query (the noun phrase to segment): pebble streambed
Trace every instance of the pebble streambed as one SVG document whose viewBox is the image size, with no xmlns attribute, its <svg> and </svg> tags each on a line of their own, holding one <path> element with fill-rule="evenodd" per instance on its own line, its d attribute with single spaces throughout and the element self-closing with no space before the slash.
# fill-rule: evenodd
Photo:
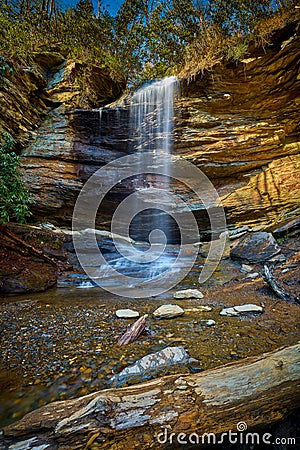
<svg viewBox="0 0 300 450">
<path fill-rule="evenodd" d="M 53 289 L 43 293 L 2 298 L 0 302 L 1 322 L 0 346 L 1 350 L 0 385 L 1 392 L 0 423 L 2 427 L 19 419 L 26 413 L 49 402 L 72 398 L 109 387 L 108 379 L 145 355 L 162 349 L 168 346 L 184 346 L 190 356 L 199 360 L 201 369 L 205 370 L 252 355 L 256 355 L 299 341 L 298 319 L 300 307 L 277 299 L 264 284 L 261 278 L 246 279 L 239 272 L 240 264 L 229 265 L 224 272 L 225 281 L 230 280 L 229 273 L 233 279 L 222 286 L 221 273 L 216 272 L 215 282 L 201 289 L 204 299 L 177 300 L 173 298 L 174 290 L 153 298 L 136 300 L 115 296 L 97 287 L 87 289 L 67 288 Z M 114 312 L 121 308 L 131 308 L 142 314 L 149 314 L 147 331 L 134 343 L 126 346 L 117 346 L 117 340 L 135 319 L 118 319 Z M 265 312 L 241 317 L 220 317 L 222 307 L 245 303 L 263 304 Z M 155 320 L 151 314 L 161 305 L 172 303 L 191 310 L 180 317 L 167 320 Z M 192 366 L 166 368 L 160 375 L 164 375 L 176 372 L 189 373 L 194 371 Z M 197 287 L 192 273 L 182 284 L 181 288 Z M 198 305 L 211 305 L 212 311 L 195 311 Z M 207 326 L 204 322 L 211 319 L 216 322 L 215 326 Z"/>
</svg>

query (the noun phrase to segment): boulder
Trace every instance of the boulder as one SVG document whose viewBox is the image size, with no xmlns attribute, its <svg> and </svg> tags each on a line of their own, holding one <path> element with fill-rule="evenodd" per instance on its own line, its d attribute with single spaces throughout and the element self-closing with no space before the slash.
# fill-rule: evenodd
<svg viewBox="0 0 300 450">
<path fill-rule="evenodd" d="M 3 232 L 0 233 L 0 294 L 22 294 L 36 292 L 41 292 L 56 285 L 58 272 L 58 267 L 51 263 L 51 258 L 54 261 L 59 261 L 59 267 L 61 270 L 70 268 L 63 250 L 64 239 L 50 231 L 42 230 L 36 227 L 32 227 L 27 225 L 9 224 L 8 231 L 20 241 L 14 240 Z M 29 251 L 27 247 L 22 246 L 22 241 L 32 247 L 39 251 L 44 252 L 45 256 L 49 256 L 50 260 L 45 259 L 44 257 Z"/>
<path fill-rule="evenodd" d="M 254 233 L 249 233 L 238 242 L 231 250 L 230 255 L 232 259 L 238 259 L 245 260 L 252 263 L 263 262 L 269 260 L 280 252 L 280 248 L 276 242 L 276 241 L 271 233 L 263 232 L 252 232 Z"/>
<path fill-rule="evenodd" d="M 144 356 L 134 364 L 124 369 L 119 373 L 110 378 L 109 382 L 112 386 L 119 387 L 123 386 L 125 383 L 140 382 L 155 377 L 163 369 L 177 365 L 180 365 L 196 361 L 194 358 L 190 358 L 184 347 L 168 347 L 160 351 Z"/>
<path fill-rule="evenodd" d="M 168 319 L 173 318 L 184 315 L 184 311 L 180 306 L 176 305 L 169 304 L 167 305 L 163 305 L 161 306 L 153 312 L 153 316 L 158 319 Z"/>
<path fill-rule="evenodd" d="M 178 291 L 174 294 L 174 298 L 177 299 L 192 299 L 190 298 L 200 299 L 204 297 L 202 293 L 197 289 L 185 289 L 187 290 L 182 290 Z"/>
</svg>

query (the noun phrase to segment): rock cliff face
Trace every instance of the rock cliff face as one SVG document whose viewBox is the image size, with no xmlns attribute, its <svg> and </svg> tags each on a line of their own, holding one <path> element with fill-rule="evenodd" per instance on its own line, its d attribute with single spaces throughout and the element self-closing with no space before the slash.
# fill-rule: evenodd
<svg viewBox="0 0 300 450">
<path fill-rule="evenodd" d="M 62 104 L 69 108 L 93 107 L 109 103 L 119 97 L 123 91 L 124 83 L 113 81 L 105 69 L 95 66 L 86 67 L 82 64 L 74 61 L 66 61 L 63 56 L 55 52 L 37 52 L 32 55 L 32 65 L 27 67 L 9 63 L 10 70 L 7 69 L 0 79 L 0 132 L 9 132 L 18 142 L 23 147 L 27 145 L 29 140 L 37 137 L 36 131 L 43 117 L 50 111 Z"/>
<path fill-rule="evenodd" d="M 300 187 L 299 160 L 300 143 L 299 136 L 299 124 L 300 84 L 299 65 L 300 47 L 299 24 L 293 23 L 278 32 L 274 37 L 273 44 L 267 52 L 248 59 L 237 66 L 217 67 L 214 72 L 184 87 L 181 103 L 182 114 L 178 131 L 177 152 L 195 164 L 214 181 L 220 193 L 227 215 L 228 222 L 235 226 L 248 225 L 257 229 L 269 229 L 299 214 Z"/>
<path fill-rule="evenodd" d="M 272 44 L 263 52 L 254 51 L 251 57 L 236 65 L 219 66 L 190 83 L 182 82 L 182 96 L 178 104 L 175 150 L 177 154 L 198 166 L 213 182 L 222 198 L 230 228 L 237 228 L 245 224 L 256 230 L 269 230 L 285 223 L 299 214 L 299 151 L 300 147 L 299 132 L 300 76 L 299 72 L 300 50 L 299 23 L 292 23 L 275 33 Z M 131 151 L 128 142 L 128 108 L 124 107 L 106 107 L 102 109 L 75 109 L 80 103 L 81 98 L 87 98 L 88 86 L 79 92 L 73 81 L 76 71 L 83 69 L 71 63 L 62 62 L 48 78 L 48 84 L 42 83 L 41 75 L 31 94 L 35 101 L 30 101 L 27 96 L 22 104 L 16 103 L 13 110 L 10 128 L 14 128 L 18 118 L 22 127 L 29 117 L 21 114 L 28 102 L 32 130 L 41 116 L 40 111 L 48 113 L 22 153 L 22 163 L 24 170 L 24 178 L 35 199 L 34 214 L 40 218 L 46 218 L 57 223 L 70 223 L 75 200 L 85 180 L 98 168 L 110 161 Z M 120 94 L 122 87 L 108 81 L 103 82 L 97 92 L 95 78 L 90 74 L 91 90 L 88 99 L 83 101 L 83 106 L 102 105 L 106 97 L 107 103 Z M 105 208 L 110 212 L 112 202 L 125 193 L 116 189 L 104 209 L 101 217 L 102 225 L 107 219 Z"/>
<path fill-rule="evenodd" d="M 44 78 L 36 68 L 30 67 L 23 69 L 14 66 L 12 74 L 6 74 L 0 82 L 0 132 L 8 132 L 22 145 L 26 145 L 30 137 L 34 135 L 34 131 L 43 114 L 47 111 L 47 96 L 44 91 L 46 83 Z"/>
</svg>

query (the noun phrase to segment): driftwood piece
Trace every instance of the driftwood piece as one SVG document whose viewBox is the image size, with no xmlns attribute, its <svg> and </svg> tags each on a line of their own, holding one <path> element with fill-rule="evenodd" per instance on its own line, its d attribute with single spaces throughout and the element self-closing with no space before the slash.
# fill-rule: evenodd
<svg viewBox="0 0 300 450">
<path fill-rule="evenodd" d="M 34 255 L 46 261 L 53 266 L 57 268 L 58 268 L 58 262 L 57 262 L 48 256 L 42 251 L 34 247 L 18 237 L 10 230 L 5 226 L 1 225 L 0 226 L 0 231 L 14 242 L 21 246 L 22 250 L 22 254 L 24 249 L 26 249 L 29 253 Z"/>
<path fill-rule="evenodd" d="M 120 345 L 125 345 L 134 342 L 141 334 L 144 330 L 146 325 L 146 320 L 148 316 L 148 314 L 146 314 L 133 323 L 127 331 L 119 338 L 118 343 Z"/>
<path fill-rule="evenodd" d="M 298 303 L 300 303 L 300 302 L 299 298 L 294 296 L 289 292 L 286 290 L 281 286 L 279 284 L 274 277 L 272 269 L 270 268 L 266 265 L 264 265 L 264 272 L 262 275 L 265 281 L 267 282 L 269 286 L 276 295 L 283 300 L 288 301 L 294 301 Z"/>
<path fill-rule="evenodd" d="M 0 449 L 7 449 L 9 445 L 23 441 L 23 447 L 28 439 L 36 447 L 48 445 L 47 450 L 84 448 L 91 439 L 102 449 L 142 449 L 153 448 L 157 450 L 165 448 L 170 438 L 170 434 L 174 433 L 172 443 L 168 448 L 183 448 L 177 441 L 179 433 L 185 433 L 186 437 L 193 436 L 194 442 L 198 435 L 201 445 L 203 433 L 223 433 L 231 430 L 236 432 L 238 422 L 245 422 L 248 430 L 268 426 L 283 418 L 300 405 L 300 344 L 292 346 L 258 356 L 252 357 L 211 370 L 193 375 L 172 375 L 125 388 L 104 390 L 73 400 L 61 401 L 50 404 L 28 414 L 21 420 L 5 428 L 0 443 Z"/>
</svg>

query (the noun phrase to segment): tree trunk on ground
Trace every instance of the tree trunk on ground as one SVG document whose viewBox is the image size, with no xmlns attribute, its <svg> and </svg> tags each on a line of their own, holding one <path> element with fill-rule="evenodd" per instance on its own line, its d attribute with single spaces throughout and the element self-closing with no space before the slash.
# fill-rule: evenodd
<svg viewBox="0 0 300 450">
<path fill-rule="evenodd" d="M 42 251 L 37 249 L 31 245 L 21 239 L 17 236 L 5 226 L 1 225 L 0 226 L 0 232 L 1 232 L 14 242 L 18 244 L 21 248 L 22 253 L 24 249 L 29 252 L 29 253 L 42 259 L 46 261 L 53 266 L 57 268 L 59 267 L 59 264 L 53 259 L 48 256 Z"/>
<path fill-rule="evenodd" d="M 230 430 L 236 433 L 238 422 L 246 422 L 248 429 L 268 426 L 283 418 L 300 404 L 300 392 L 299 388 L 300 344 L 246 359 L 204 372 L 192 375 L 173 375 L 125 388 L 104 390 L 77 399 L 52 403 L 28 414 L 20 421 L 5 428 L 3 439 L 6 445 L 30 439 L 35 447 L 48 444 L 47 450 L 60 449 L 90 448 L 91 445 L 104 449 L 118 450 L 155 448 L 155 450 L 166 448 L 165 438 L 170 443 L 170 434 L 173 433 L 171 449 L 182 448 L 177 439 L 190 439 L 191 433 L 195 443 L 198 435 L 201 443 L 203 433 L 224 433 Z M 186 433 L 186 437 L 178 433 Z"/>
<path fill-rule="evenodd" d="M 286 290 L 281 286 L 279 284 L 274 277 L 272 269 L 266 265 L 264 265 L 264 272 L 262 275 L 264 279 L 269 285 L 269 286 L 276 295 L 280 298 L 285 301 L 294 301 L 298 303 L 300 303 L 300 302 L 299 298 L 294 296 L 289 292 Z"/>
</svg>

